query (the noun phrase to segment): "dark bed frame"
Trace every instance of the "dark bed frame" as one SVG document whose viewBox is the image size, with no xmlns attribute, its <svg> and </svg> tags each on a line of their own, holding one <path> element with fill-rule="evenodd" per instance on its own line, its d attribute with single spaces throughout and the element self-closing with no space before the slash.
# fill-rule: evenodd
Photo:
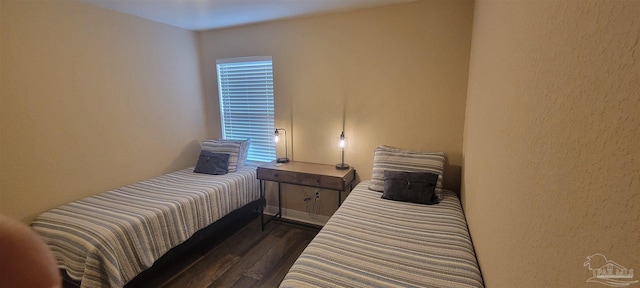
<svg viewBox="0 0 640 288">
<path fill-rule="evenodd" d="M 157 260 L 154 263 L 152 267 L 142 272 L 124 286 L 126 287 L 145 287 L 147 283 L 162 271 L 168 267 L 181 259 L 192 255 L 204 253 L 223 241 L 246 225 L 254 219 L 259 216 L 259 206 L 262 201 L 259 199 L 249 203 L 242 207 L 233 211 L 215 222 L 197 232 L 191 237 L 181 244 L 171 249 Z M 71 279 L 64 270 L 60 270 L 63 277 L 63 287 L 80 287 L 80 282 Z"/>
</svg>

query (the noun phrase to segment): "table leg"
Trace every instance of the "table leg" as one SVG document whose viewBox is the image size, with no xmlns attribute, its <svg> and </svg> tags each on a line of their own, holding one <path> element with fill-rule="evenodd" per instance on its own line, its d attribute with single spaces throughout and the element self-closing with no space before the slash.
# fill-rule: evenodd
<svg viewBox="0 0 640 288">
<path fill-rule="evenodd" d="M 278 183 L 278 212 L 279 218 L 282 218 L 281 197 L 281 185 L 282 184 Z"/>
<path fill-rule="evenodd" d="M 265 227 L 264 218 L 264 206 L 266 203 L 264 195 L 264 181 L 262 180 L 261 179 L 259 184 L 260 186 L 260 198 L 261 200 L 259 204 L 260 208 L 259 208 L 261 219 L 261 228 L 263 232 L 264 230 L 264 225 Z"/>
</svg>

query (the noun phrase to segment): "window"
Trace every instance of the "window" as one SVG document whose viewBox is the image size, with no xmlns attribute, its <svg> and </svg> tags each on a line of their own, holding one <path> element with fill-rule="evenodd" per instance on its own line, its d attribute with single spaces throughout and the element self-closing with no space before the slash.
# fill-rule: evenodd
<svg viewBox="0 0 640 288">
<path fill-rule="evenodd" d="M 250 147 L 247 159 L 253 161 L 271 161 L 275 159 L 275 145 L 273 141 L 274 123 L 274 103 L 272 58 L 268 57 L 253 57 L 225 59 L 216 61 L 221 114 L 222 134 L 224 139 L 240 140 L 251 139 Z"/>
</svg>

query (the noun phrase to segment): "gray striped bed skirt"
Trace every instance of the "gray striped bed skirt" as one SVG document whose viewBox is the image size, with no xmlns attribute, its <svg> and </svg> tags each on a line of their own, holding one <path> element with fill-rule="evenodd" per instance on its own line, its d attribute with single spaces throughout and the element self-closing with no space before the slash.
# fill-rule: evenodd
<svg viewBox="0 0 640 288">
<path fill-rule="evenodd" d="M 279 287 L 483 287 L 483 281 L 469 234 L 465 218 L 458 197 L 451 191 L 443 190 L 441 202 L 435 205 L 426 205 L 386 200 L 381 198 L 382 193 L 367 189 L 369 185 L 369 180 L 359 183 L 293 265 Z"/>
<path fill-rule="evenodd" d="M 52 251 L 59 267 L 67 271 L 70 278 L 80 282 L 81 287 L 121 287 L 141 272 L 150 267 L 155 261 L 172 248 L 182 243 L 199 230 L 211 224 L 234 210 L 260 198 L 259 187 L 255 167 L 245 167 L 236 172 L 223 175 L 213 175 L 193 173 L 193 168 L 185 169 L 75 201 L 48 211 L 38 216 L 31 224 L 32 228 L 42 236 Z"/>
</svg>

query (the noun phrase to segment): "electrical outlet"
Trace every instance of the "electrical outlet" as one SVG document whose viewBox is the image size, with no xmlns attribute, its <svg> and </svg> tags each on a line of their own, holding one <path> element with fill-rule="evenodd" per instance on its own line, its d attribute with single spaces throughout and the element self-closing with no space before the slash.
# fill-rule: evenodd
<svg viewBox="0 0 640 288">
<path fill-rule="evenodd" d="M 315 194 L 315 199 L 318 199 L 319 197 L 319 191 L 316 191 Z"/>
</svg>

